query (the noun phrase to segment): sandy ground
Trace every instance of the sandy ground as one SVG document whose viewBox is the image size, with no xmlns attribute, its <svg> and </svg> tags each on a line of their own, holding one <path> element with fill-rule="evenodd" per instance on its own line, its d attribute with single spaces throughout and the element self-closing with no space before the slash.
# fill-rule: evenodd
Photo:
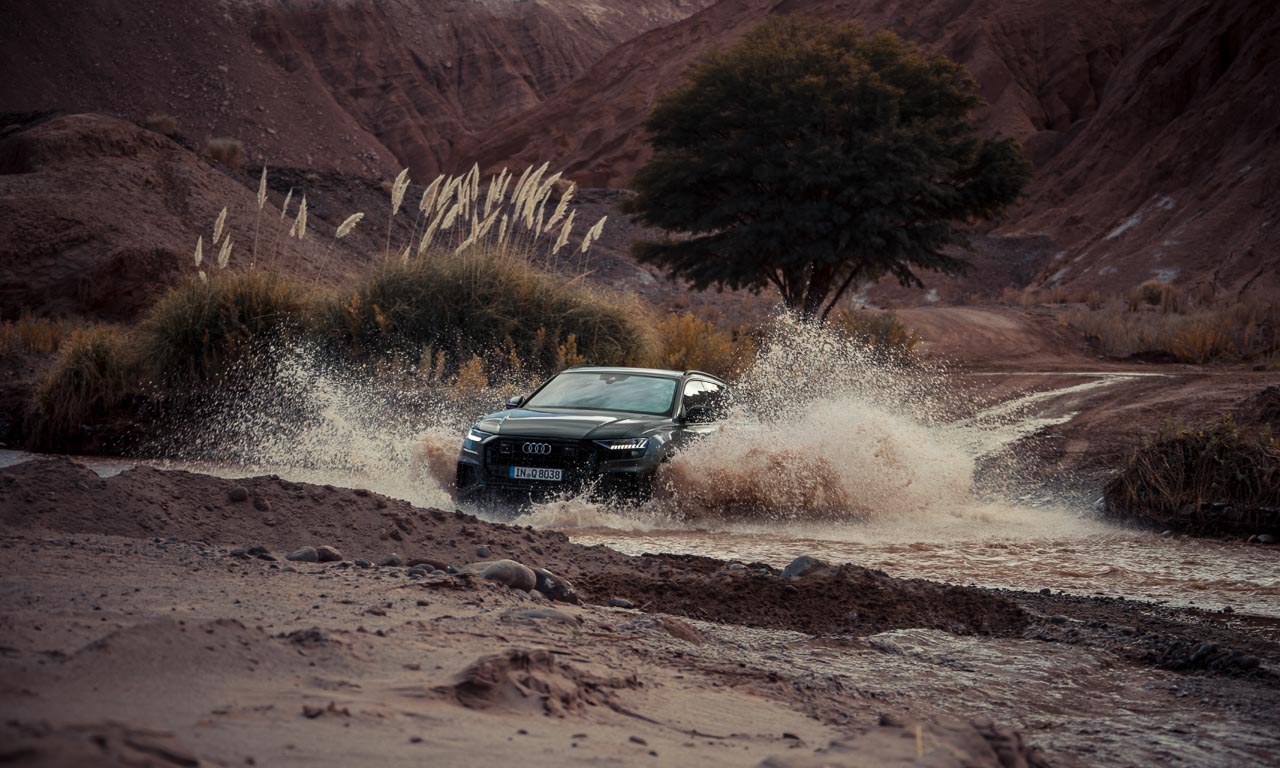
<svg viewBox="0 0 1280 768">
<path fill-rule="evenodd" d="M 1111 600 L 993 591 L 900 580 L 848 565 L 785 578 L 774 568 L 685 556 L 632 557 L 570 543 L 561 534 L 485 523 L 464 515 L 419 509 L 370 493 L 263 478 L 236 483 L 191 473 L 138 469 L 105 480 L 67 461 L 43 459 L 0 471 L 0 758 L 17 765 L 242 765 L 463 764 L 507 760 L 532 765 L 1056 765 L 1269 765 L 1280 745 L 1273 718 L 1280 704 L 1280 646 L 1262 629 L 1222 615 Z M 467 575 L 436 573 L 436 568 L 499 558 L 515 558 L 575 584 L 576 604 Z M 335 545 L 344 560 L 325 563 L 288 562 L 282 555 L 297 546 Z M 235 550 L 246 545 L 263 546 L 273 560 Z M 402 565 L 372 566 L 394 550 Z"/>
</svg>

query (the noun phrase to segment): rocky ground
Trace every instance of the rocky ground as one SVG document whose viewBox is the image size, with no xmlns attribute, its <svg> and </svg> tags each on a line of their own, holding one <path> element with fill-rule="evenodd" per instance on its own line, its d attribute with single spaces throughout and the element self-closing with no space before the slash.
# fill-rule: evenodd
<svg viewBox="0 0 1280 768">
<path fill-rule="evenodd" d="M 262 478 L 240 481 L 140 468 L 106 480 L 66 460 L 36 460 L 0 471 L 0 575 L 0 759 L 19 765 L 446 764 L 514 760 L 527 764 L 890 765 L 1266 765 L 1280 745 L 1272 717 L 1280 703 L 1280 648 L 1274 627 L 1233 616 L 1055 594 L 1011 593 L 895 579 L 867 569 L 800 561 L 787 570 L 687 556 L 627 557 L 602 547 L 577 546 L 558 533 L 487 523 L 459 513 L 421 509 L 368 492 Z"/>
</svg>

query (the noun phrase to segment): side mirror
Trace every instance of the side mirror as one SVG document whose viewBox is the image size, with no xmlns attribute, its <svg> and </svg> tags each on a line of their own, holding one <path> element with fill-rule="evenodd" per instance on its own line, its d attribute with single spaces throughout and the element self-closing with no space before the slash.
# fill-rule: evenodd
<svg viewBox="0 0 1280 768">
<path fill-rule="evenodd" d="M 692 405 L 685 410 L 684 420 L 686 424 L 701 424 L 712 423 L 716 421 L 715 414 L 712 409 L 704 405 Z"/>
<path fill-rule="evenodd" d="M 518 408 L 526 401 L 526 396 L 522 395 L 518 395 L 507 400 L 505 404 L 507 408 Z"/>
</svg>

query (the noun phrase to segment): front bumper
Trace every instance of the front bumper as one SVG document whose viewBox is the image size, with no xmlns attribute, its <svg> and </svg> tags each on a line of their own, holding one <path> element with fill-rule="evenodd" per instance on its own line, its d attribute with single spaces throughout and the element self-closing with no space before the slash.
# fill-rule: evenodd
<svg viewBox="0 0 1280 768">
<path fill-rule="evenodd" d="M 589 492 L 594 496 L 647 496 L 654 476 L 661 461 L 660 444 L 652 438 L 645 449 L 633 451 L 614 451 L 600 446 L 591 440 L 571 440 L 530 437 L 491 436 L 470 450 L 464 447 L 458 459 L 456 485 L 459 502 L 492 499 L 510 503 L 533 502 L 560 496 Z M 525 480 L 511 478 L 511 467 L 558 469 L 562 474 L 561 481 Z M 537 447 L 533 453 L 525 449 L 526 443 Z"/>
</svg>

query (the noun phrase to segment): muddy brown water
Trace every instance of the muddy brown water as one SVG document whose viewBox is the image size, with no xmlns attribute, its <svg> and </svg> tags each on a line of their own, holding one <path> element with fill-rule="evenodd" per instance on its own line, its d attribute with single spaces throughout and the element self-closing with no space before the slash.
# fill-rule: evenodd
<svg viewBox="0 0 1280 768">
<path fill-rule="evenodd" d="M 1105 595 L 1280 619 L 1280 547 L 1242 542 L 1161 536 L 1158 532 L 1130 530 L 1099 518 L 1088 496 L 1065 497 L 1044 492 L 1020 498 L 978 492 L 970 487 L 976 464 L 987 458 L 1018 453 L 1018 444 L 1044 428 L 1069 421 L 1081 395 L 1137 379 L 1141 374 L 1055 373 L 1052 387 L 1028 386 L 1028 392 L 946 424 L 926 423 L 899 409 L 857 398 L 826 401 L 804 416 L 809 421 L 788 425 L 785 434 L 728 430 L 687 456 L 678 458 L 667 484 L 677 486 L 660 501 L 637 508 L 606 507 L 574 497 L 540 505 L 521 520 L 536 527 L 554 528 L 587 545 L 602 544 L 630 554 L 665 551 L 782 566 L 800 554 L 881 569 L 893 576 L 1020 590 L 1048 589 L 1083 595 Z M 408 465 L 406 439 L 421 441 L 422 430 L 434 435 L 438 450 L 427 452 L 451 461 L 456 434 L 443 426 L 424 425 L 417 438 L 379 430 L 336 407 L 311 446 L 305 436 L 253 466 L 229 463 L 147 462 L 165 468 L 181 468 L 225 477 L 276 474 L 291 480 L 369 488 L 419 505 L 452 507 L 450 495 L 432 478 L 449 475 L 450 465 L 425 471 Z M 829 458 L 834 485 L 820 489 L 850 508 L 844 519 L 806 517 L 805 496 L 815 487 L 794 480 L 805 475 L 798 465 L 814 448 Z M 730 515 L 705 514 L 746 494 L 764 506 L 777 505 L 778 515 L 757 515 L 745 522 Z M 125 458 L 77 458 L 104 476 L 128 469 L 136 463 Z M 0 451 L 0 467 L 26 459 L 28 454 Z M 360 461 L 339 461 L 345 440 Z M 326 403 L 341 402 L 329 386 L 324 392 Z M 1033 384 L 1036 373 L 1014 374 Z"/>
</svg>

